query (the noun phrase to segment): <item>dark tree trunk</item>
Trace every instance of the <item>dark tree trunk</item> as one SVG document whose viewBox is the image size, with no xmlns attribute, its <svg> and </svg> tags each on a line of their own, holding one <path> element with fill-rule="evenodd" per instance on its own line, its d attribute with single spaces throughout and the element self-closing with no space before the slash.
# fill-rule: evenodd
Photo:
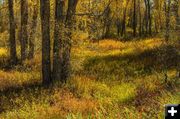
<svg viewBox="0 0 180 119">
<path fill-rule="evenodd" d="M 144 0 L 145 6 L 145 15 L 144 20 L 145 18 L 144 22 L 145 20 L 145 30 L 146 34 L 145 35 L 149 34 L 148 33 L 148 9 L 147 0 Z"/>
<path fill-rule="evenodd" d="M 169 34 L 170 30 L 170 8 L 171 0 L 165 0 L 165 5 L 164 3 L 165 7 L 165 10 L 166 24 L 165 41 L 165 45 L 168 45 L 169 38 L 170 36 L 170 32 Z M 164 74 L 165 78 L 164 79 L 167 84 L 168 74 L 167 76 L 167 71 L 169 67 L 167 64 L 168 64 L 168 60 L 169 58 L 168 53 L 168 49 L 164 49 L 165 55 L 166 57 L 164 59 Z"/>
<path fill-rule="evenodd" d="M 35 58 L 34 57 L 35 43 L 34 45 L 35 41 L 35 35 L 37 24 L 38 10 L 38 5 L 36 5 L 38 4 L 34 5 L 33 13 L 32 22 L 31 29 L 29 37 L 29 54 L 28 58 L 31 59 Z"/>
<path fill-rule="evenodd" d="M 174 5 L 175 3 L 174 8 L 174 9 L 176 20 L 176 30 L 179 30 L 180 28 L 180 14 L 179 16 L 180 10 L 180 0 L 174 0 Z"/>
<path fill-rule="evenodd" d="M 27 57 L 28 40 L 27 26 L 28 24 L 28 1 L 26 0 L 21 0 L 21 61 L 23 62 Z"/>
<path fill-rule="evenodd" d="M 119 37 L 120 36 L 121 24 L 119 17 L 116 21 L 117 36 Z"/>
<path fill-rule="evenodd" d="M 165 40 L 167 43 L 169 39 L 170 25 L 170 8 L 171 0 L 168 0 L 168 4 L 166 1 L 166 0 L 165 1 L 165 9 L 166 23 L 166 31 L 165 36 Z"/>
<path fill-rule="evenodd" d="M 121 27 L 121 23 L 120 18 L 116 18 L 116 28 L 118 38 L 120 35 Z M 116 11 L 118 11 L 118 1 L 116 0 Z"/>
<path fill-rule="evenodd" d="M 139 11 L 139 36 L 143 35 L 142 34 L 142 25 L 141 12 L 141 4 L 140 0 L 138 0 L 139 7 L 138 5 Z"/>
<path fill-rule="evenodd" d="M 121 33 L 121 37 L 122 36 L 126 34 L 126 8 L 124 11 L 122 23 Z"/>
<path fill-rule="evenodd" d="M 1 16 L 0 23 L 0 33 L 4 32 L 6 29 L 5 30 L 5 25 L 3 21 L 4 17 L 3 19 L 3 13 L 0 9 L 0 18 Z"/>
<path fill-rule="evenodd" d="M 40 4 L 41 18 L 41 22 L 42 38 L 42 75 L 43 83 L 44 85 L 48 85 L 51 81 L 51 68 L 50 51 L 50 1 L 48 0 L 40 0 Z"/>
<path fill-rule="evenodd" d="M 162 12 L 162 9 L 161 5 L 162 7 L 162 2 L 159 0 L 157 0 L 155 3 L 155 7 L 154 5 L 156 12 L 157 10 L 157 16 L 154 16 L 157 18 L 154 18 L 155 28 L 155 32 L 158 33 L 162 28 L 162 22 L 161 18 L 162 20 L 161 16 L 162 18 L 161 10 Z"/>
<path fill-rule="evenodd" d="M 62 44 L 63 30 L 62 32 L 63 28 L 63 24 L 64 16 L 63 17 L 64 9 L 65 1 L 60 0 L 56 0 L 55 5 L 55 22 L 54 37 L 53 55 L 53 80 L 59 80 L 61 79 L 62 65 Z"/>
<path fill-rule="evenodd" d="M 135 38 L 136 34 L 136 23 L 137 25 L 136 21 L 137 23 L 136 16 L 136 0 L 134 0 L 134 7 L 133 20 L 133 35 Z"/>
<path fill-rule="evenodd" d="M 10 32 L 9 30 L 10 34 L 9 36 L 10 50 L 10 62 L 13 64 L 17 63 L 17 56 L 16 47 L 15 32 L 15 26 L 14 15 L 13 4 L 13 0 L 8 0 L 9 16 L 10 28 Z"/>
<path fill-rule="evenodd" d="M 158 25 L 157 21 L 154 21 L 155 32 L 158 33 Z"/>
<path fill-rule="evenodd" d="M 142 28 L 142 35 L 144 35 L 145 31 L 144 27 L 145 25 L 144 26 L 145 22 L 145 18 L 143 18 L 142 21 L 141 30 Z"/>
<path fill-rule="evenodd" d="M 63 68 L 62 75 L 62 80 L 65 81 L 69 78 L 70 74 L 70 59 L 71 47 L 72 33 L 75 17 L 76 8 L 78 1 L 79 0 L 69 0 L 68 3 L 68 8 L 66 18 L 65 25 L 66 29 L 65 36 L 66 40 L 63 41 L 64 48 L 63 49 L 63 59 L 62 70 Z"/>
<path fill-rule="evenodd" d="M 110 34 L 110 28 L 111 22 L 110 18 L 111 10 L 109 6 L 108 5 L 106 12 L 105 11 L 104 21 L 105 25 L 104 23 L 105 29 L 105 33 L 104 38 L 108 38 Z"/>
<path fill-rule="evenodd" d="M 122 27 L 121 32 L 121 36 L 126 35 L 126 14 L 128 5 L 130 0 L 128 0 L 126 4 L 125 9 L 123 15 Z"/>
<path fill-rule="evenodd" d="M 152 35 L 152 27 L 151 29 L 152 25 L 151 13 L 151 9 L 150 0 L 147 0 L 148 12 L 148 13 L 149 27 L 148 26 L 149 30 L 149 35 Z"/>
</svg>

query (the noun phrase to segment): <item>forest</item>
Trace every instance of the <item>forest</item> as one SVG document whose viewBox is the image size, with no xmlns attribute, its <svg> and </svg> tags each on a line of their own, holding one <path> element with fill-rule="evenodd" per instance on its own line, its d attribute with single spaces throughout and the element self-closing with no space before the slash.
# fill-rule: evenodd
<svg viewBox="0 0 180 119">
<path fill-rule="evenodd" d="M 180 0 L 0 0 L 0 119 L 164 119 L 165 115 L 164 112 L 166 104 L 180 104 Z"/>
</svg>

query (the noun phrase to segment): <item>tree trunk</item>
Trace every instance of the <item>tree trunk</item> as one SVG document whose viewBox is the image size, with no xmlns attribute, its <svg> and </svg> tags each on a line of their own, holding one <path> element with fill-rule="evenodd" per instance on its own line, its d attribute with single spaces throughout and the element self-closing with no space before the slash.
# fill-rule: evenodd
<svg viewBox="0 0 180 119">
<path fill-rule="evenodd" d="M 180 28 L 180 14 L 179 16 L 180 10 L 180 0 L 174 0 L 175 4 L 174 2 L 175 6 L 174 4 L 174 9 L 176 20 L 176 30 L 179 30 Z"/>
<path fill-rule="evenodd" d="M 149 30 L 149 35 L 152 35 L 152 27 L 151 29 L 152 25 L 151 13 L 151 9 L 150 0 L 147 0 L 148 12 L 148 17 L 149 25 L 148 23 L 149 27 L 148 26 Z"/>
<path fill-rule="evenodd" d="M 21 61 L 24 62 L 22 61 L 26 60 L 27 56 L 28 40 L 27 26 L 28 24 L 28 1 L 26 0 L 21 0 Z"/>
<path fill-rule="evenodd" d="M 66 17 L 65 26 L 66 27 L 65 36 L 66 40 L 63 41 L 64 48 L 63 49 L 63 59 L 62 70 L 63 68 L 62 75 L 62 79 L 65 83 L 68 78 L 69 78 L 70 74 L 70 59 L 71 47 L 72 33 L 75 17 L 76 8 L 78 1 L 79 0 L 69 0 L 68 3 L 68 8 Z"/>
<path fill-rule="evenodd" d="M 167 43 L 169 39 L 170 25 L 170 8 L 171 0 L 168 0 L 168 3 L 166 3 L 166 0 L 165 1 L 165 9 L 166 23 L 166 31 L 165 36 L 165 40 Z"/>
<path fill-rule="evenodd" d="M 136 0 L 134 0 L 134 7 L 133 20 L 133 35 L 135 38 L 136 34 L 136 21 L 137 23 L 136 16 Z"/>
<path fill-rule="evenodd" d="M 169 34 L 170 30 L 170 8 L 171 0 L 165 0 L 165 10 L 166 24 L 165 40 L 165 45 L 168 45 L 169 38 L 170 32 Z M 165 68 L 164 69 L 164 74 L 165 78 L 164 79 L 166 83 L 168 78 L 167 72 L 168 68 L 169 68 L 167 64 L 168 64 L 168 58 L 169 60 L 168 56 L 169 58 L 168 53 L 168 49 L 164 49 L 165 55 L 166 56 L 164 60 L 164 64 Z"/>
<path fill-rule="evenodd" d="M 53 80 L 59 80 L 61 79 L 62 65 L 62 41 L 63 33 L 62 35 L 63 31 L 62 32 L 63 28 L 63 24 L 64 16 L 63 17 L 64 9 L 65 1 L 63 0 L 56 0 L 55 5 L 55 22 L 54 37 L 53 55 Z"/>
<path fill-rule="evenodd" d="M 142 26 L 141 13 L 141 1 L 139 0 L 138 1 L 139 7 L 138 5 L 139 11 L 139 36 L 143 35 L 142 34 Z"/>
<path fill-rule="evenodd" d="M 17 63 L 17 56 L 16 47 L 15 32 L 15 26 L 14 15 L 13 4 L 13 0 L 8 0 L 9 15 L 10 29 L 9 33 L 10 32 L 9 38 L 10 48 L 10 63 L 14 64 Z"/>
<path fill-rule="evenodd" d="M 35 43 L 34 45 L 35 41 L 35 35 L 37 24 L 38 10 L 38 5 L 36 5 L 38 4 L 34 5 L 33 14 L 32 22 L 31 29 L 29 37 L 29 53 L 28 57 L 29 59 L 33 59 L 34 57 Z"/>
<path fill-rule="evenodd" d="M 4 17 L 3 18 L 3 13 L 0 9 L 0 18 L 1 16 L 0 23 L 0 33 L 4 32 L 6 29 L 5 30 L 5 25 L 3 21 Z M 0 3 L 0 5 L 1 5 L 1 4 Z"/>
<path fill-rule="evenodd" d="M 109 6 L 108 5 L 106 12 L 105 11 L 104 21 L 105 25 L 104 23 L 105 29 L 105 31 L 104 38 L 108 38 L 110 34 L 110 28 L 111 22 L 110 18 L 111 10 Z"/>
<path fill-rule="evenodd" d="M 121 32 L 121 36 L 125 35 L 126 31 L 126 8 L 123 15 L 122 25 Z"/>
<path fill-rule="evenodd" d="M 145 30 L 146 34 L 145 35 L 149 34 L 148 33 L 148 9 L 147 0 L 144 0 L 145 6 L 145 18 L 144 16 L 145 22 L 145 29 L 146 31 Z"/>
<path fill-rule="evenodd" d="M 117 17 L 116 24 L 117 34 L 118 38 L 120 36 L 121 24 L 119 17 L 118 19 Z"/>
<path fill-rule="evenodd" d="M 121 26 L 121 22 L 119 17 L 117 17 L 116 20 L 116 27 L 117 35 L 119 38 L 120 34 Z M 118 10 L 118 1 L 116 0 L 116 13 Z M 118 15 L 118 14 L 117 13 L 117 15 Z"/>
<path fill-rule="evenodd" d="M 123 15 L 122 27 L 121 32 L 121 36 L 126 35 L 126 14 L 129 1 L 130 0 L 128 0 L 126 4 L 125 9 Z"/>
<path fill-rule="evenodd" d="M 163 2 L 160 2 L 160 3 L 159 7 L 160 5 L 159 10 L 159 23 L 160 21 L 159 26 L 161 31 L 163 29 L 162 22 L 162 18 L 161 13 L 162 9 L 161 5 L 162 7 Z"/>
<path fill-rule="evenodd" d="M 41 22 L 42 38 L 42 75 L 43 83 L 44 85 L 48 85 L 51 81 L 51 68 L 50 51 L 50 1 L 48 0 L 40 0 L 40 4 L 41 16 Z"/>
<path fill-rule="evenodd" d="M 158 25 L 157 21 L 154 21 L 155 32 L 158 33 Z"/>
</svg>

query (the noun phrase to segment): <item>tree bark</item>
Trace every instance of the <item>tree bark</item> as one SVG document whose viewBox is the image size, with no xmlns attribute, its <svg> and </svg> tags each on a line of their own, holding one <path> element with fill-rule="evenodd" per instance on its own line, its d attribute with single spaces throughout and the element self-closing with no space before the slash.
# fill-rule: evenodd
<svg viewBox="0 0 180 119">
<path fill-rule="evenodd" d="M 180 0 L 174 0 L 174 4 L 176 5 L 174 5 L 174 9 L 176 20 L 176 30 L 179 30 L 180 28 L 180 14 L 179 16 L 180 12 Z"/>
<path fill-rule="evenodd" d="M 63 17 L 64 9 L 65 1 L 63 0 L 56 0 L 55 3 L 55 22 L 54 37 L 53 53 L 53 80 L 60 80 L 62 76 L 61 77 L 62 67 L 62 41 L 63 33 L 62 29 L 63 31 L 63 27 L 64 15 Z"/>
<path fill-rule="evenodd" d="M 123 15 L 122 27 L 121 32 L 121 36 L 126 35 L 126 15 L 128 4 L 130 0 L 127 0 L 126 4 Z"/>
<path fill-rule="evenodd" d="M 32 22 L 31 29 L 29 37 L 29 53 L 28 57 L 29 59 L 33 59 L 34 58 L 35 44 L 34 45 L 35 41 L 35 35 L 37 24 L 38 10 L 38 5 L 36 5 L 38 4 L 34 5 L 33 12 Z"/>
<path fill-rule="evenodd" d="M 119 38 L 120 34 L 121 28 L 121 23 L 119 18 L 117 18 L 116 23 L 117 35 Z"/>
<path fill-rule="evenodd" d="M 10 29 L 9 33 L 10 32 L 9 38 L 10 48 L 10 62 L 13 64 L 17 63 L 17 56 L 16 47 L 15 32 L 15 26 L 14 15 L 13 4 L 13 0 L 8 0 L 9 15 Z"/>
<path fill-rule="evenodd" d="M 139 0 L 138 1 L 139 7 L 138 5 L 139 11 L 139 36 L 143 35 L 142 34 L 142 26 L 141 13 L 141 1 Z"/>
<path fill-rule="evenodd" d="M 28 20 L 28 1 L 26 0 L 21 0 L 21 61 L 22 63 L 25 59 L 26 61 L 27 55 L 28 41 L 28 34 L 27 30 Z"/>
<path fill-rule="evenodd" d="M 43 83 L 44 85 L 48 85 L 51 81 L 51 68 L 50 51 L 50 1 L 48 0 L 40 0 L 40 4 L 41 18 L 41 22 L 42 38 L 42 75 Z"/>
<path fill-rule="evenodd" d="M 165 9 L 166 23 L 166 31 L 165 36 L 165 40 L 167 43 L 169 39 L 170 25 L 170 8 L 171 0 L 168 0 L 168 3 L 166 3 L 166 0 L 165 1 Z"/>
<path fill-rule="evenodd" d="M 170 33 L 169 34 L 170 31 L 170 8 L 171 0 L 165 0 L 165 10 L 166 24 L 165 40 L 165 45 L 169 45 L 168 44 Z M 169 68 L 167 64 L 168 64 L 168 56 L 169 58 L 168 53 L 168 49 L 164 49 L 165 55 L 166 56 L 164 60 L 164 66 L 165 66 L 164 70 L 164 74 L 165 78 L 164 79 L 166 83 L 168 78 L 167 72 L 168 68 Z"/>
<path fill-rule="evenodd" d="M 146 32 L 145 30 L 146 34 L 145 35 L 149 34 L 148 33 L 148 9 L 147 0 L 144 0 L 145 6 L 145 15 L 144 20 L 145 18 L 144 22 L 145 20 L 145 28 Z"/>
<path fill-rule="evenodd" d="M 74 23 L 75 17 L 76 8 L 78 1 L 79 0 L 69 0 L 68 3 L 68 8 L 66 17 L 65 26 L 66 31 L 65 32 L 65 38 L 67 39 L 63 40 L 63 60 L 62 69 L 63 67 L 62 74 L 62 79 L 65 83 L 68 78 L 69 78 L 70 74 L 70 60 L 71 46 L 72 34 L 73 26 L 75 22 Z"/>
<path fill-rule="evenodd" d="M 133 35 L 135 38 L 136 34 L 136 21 L 137 23 L 136 16 L 136 0 L 134 0 L 134 7 L 133 20 Z"/>
<path fill-rule="evenodd" d="M 111 10 L 109 6 L 108 6 L 105 12 L 104 17 L 104 21 L 105 31 L 104 38 L 108 38 L 110 34 L 110 28 L 111 22 L 110 18 Z"/>
<path fill-rule="evenodd" d="M 152 35 L 152 27 L 151 29 L 152 25 L 151 13 L 151 9 L 150 0 L 147 0 L 148 11 L 148 15 L 149 27 L 148 26 L 149 30 L 149 35 Z"/>
</svg>

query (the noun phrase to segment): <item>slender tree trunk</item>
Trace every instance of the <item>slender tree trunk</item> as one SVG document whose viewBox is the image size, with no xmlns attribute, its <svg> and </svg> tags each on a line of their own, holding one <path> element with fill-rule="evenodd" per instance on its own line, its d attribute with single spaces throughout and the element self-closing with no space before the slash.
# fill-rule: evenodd
<svg viewBox="0 0 180 119">
<path fill-rule="evenodd" d="M 144 35 L 145 31 L 144 29 L 145 19 L 143 17 L 142 22 L 141 28 L 142 30 L 142 35 Z"/>
<path fill-rule="evenodd" d="M 165 1 L 165 9 L 166 23 L 166 31 L 165 36 L 165 40 L 167 43 L 169 39 L 170 25 L 170 8 L 171 0 L 168 0 L 168 3 L 166 3 L 166 0 Z"/>
<path fill-rule="evenodd" d="M 26 0 L 21 0 L 21 61 L 23 62 L 27 57 L 28 40 L 27 26 L 28 24 L 28 1 Z"/>
<path fill-rule="evenodd" d="M 42 37 L 42 75 L 43 83 L 44 85 L 48 85 L 51 81 L 51 68 L 50 51 L 50 1 L 48 0 L 40 0 L 40 4 L 41 16 L 41 21 Z"/>
<path fill-rule="evenodd" d="M 3 20 L 1 11 L 0 9 L 0 18 L 1 16 L 0 23 L 0 33 L 4 32 L 3 31 L 3 24 L 2 26 L 3 23 L 2 18 Z M 0 5 L 1 5 L 1 4 L 0 3 Z"/>
<path fill-rule="evenodd" d="M 139 7 L 138 5 L 139 11 L 139 36 L 143 35 L 142 34 L 142 26 L 141 13 L 141 1 L 139 0 L 138 1 Z"/>
<path fill-rule="evenodd" d="M 110 23 L 107 23 L 106 27 L 105 38 L 108 38 L 110 35 Z"/>
<path fill-rule="evenodd" d="M 65 25 L 66 29 L 65 36 L 66 40 L 63 41 L 64 48 L 63 49 L 63 62 L 62 69 L 63 67 L 62 75 L 62 79 L 65 83 L 68 78 L 69 78 L 70 74 L 70 59 L 71 47 L 72 33 L 75 17 L 76 8 L 78 1 L 79 0 L 69 0 L 68 3 L 68 8 L 66 18 Z"/>
<path fill-rule="evenodd" d="M 17 56 L 16 47 L 15 32 L 15 26 L 14 15 L 13 4 L 13 0 L 8 0 L 9 15 L 10 29 L 9 41 L 10 45 L 10 62 L 13 64 L 17 63 Z"/>
<path fill-rule="evenodd" d="M 165 0 L 165 10 L 166 24 L 165 40 L 165 45 L 168 45 L 169 38 L 170 32 L 169 34 L 170 30 L 170 8 L 171 0 Z M 165 78 L 164 79 L 167 84 L 168 74 L 167 76 L 168 64 L 167 66 L 168 60 L 168 49 L 163 49 L 165 50 L 164 53 L 165 51 L 165 56 L 166 56 L 164 60 L 164 65 L 165 67 L 164 72 L 164 76 Z"/>
<path fill-rule="evenodd" d="M 4 17 L 3 19 L 3 13 L 0 9 L 0 18 L 1 16 L 0 23 L 0 33 L 4 32 L 5 30 L 5 26 L 3 21 Z"/>
<path fill-rule="evenodd" d="M 34 57 L 35 45 L 35 35 L 37 24 L 38 10 L 38 5 L 36 5 L 38 4 L 34 5 L 33 14 L 32 22 L 31 29 L 29 37 L 29 54 L 28 58 L 31 59 L 35 58 Z"/>
<path fill-rule="evenodd" d="M 162 8 L 161 9 L 162 3 L 163 2 L 159 2 L 159 15 L 158 13 L 159 19 L 159 30 L 162 30 L 162 18 L 161 14 Z"/>
<path fill-rule="evenodd" d="M 176 22 L 176 30 L 179 30 L 180 28 L 180 14 L 179 16 L 180 12 L 180 0 L 174 0 L 175 4 L 174 2 L 175 5 L 174 6 L 175 11 L 173 12 L 175 12 Z"/>
<path fill-rule="evenodd" d="M 109 37 L 110 31 L 110 27 L 111 23 L 110 18 L 111 10 L 109 6 L 108 6 L 107 10 L 106 10 L 104 18 L 105 22 L 105 33 L 104 37 L 106 38 Z"/>
<path fill-rule="evenodd" d="M 144 0 L 145 6 L 145 24 L 146 36 L 148 33 L 148 9 L 147 0 Z"/>
<path fill-rule="evenodd" d="M 62 35 L 63 31 L 62 32 L 63 28 L 63 24 L 64 16 L 63 17 L 64 9 L 65 1 L 63 0 L 56 0 L 55 3 L 55 22 L 54 37 L 53 55 L 53 80 L 59 80 L 61 79 L 62 65 L 62 41 L 63 33 Z"/>
<path fill-rule="evenodd" d="M 121 34 L 121 36 L 125 35 L 126 27 L 126 12 L 124 12 L 122 23 Z"/>
<path fill-rule="evenodd" d="M 136 35 L 136 21 L 137 23 L 136 16 L 136 0 L 134 0 L 134 7 L 133 20 L 133 32 L 134 38 Z"/>
<path fill-rule="evenodd" d="M 122 27 L 121 32 L 121 36 L 126 35 L 126 14 L 128 5 L 130 0 L 127 0 L 126 4 L 123 15 Z"/>
<path fill-rule="evenodd" d="M 151 13 L 151 9 L 150 0 L 147 0 L 148 11 L 148 15 L 149 25 L 148 23 L 149 27 L 148 26 L 149 30 L 149 35 L 152 35 L 152 27 L 151 29 L 152 25 Z"/>
<path fill-rule="evenodd" d="M 157 21 L 154 21 L 155 31 L 157 34 L 158 32 L 158 25 Z"/>
<path fill-rule="evenodd" d="M 119 37 L 120 36 L 121 24 L 120 18 L 116 18 L 116 26 L 117 36 Z M 116 11 L 118 11 L 118 1 L 116 0 Z M 118 15 L 117 13 L 116 15 Z"/>
<path fill-rule="evenodd" d="M 118 17 L 116 21 L 116 26 L 118 38 L 120 36 L 121 24 L 120 19 Z"/>
</svg>

